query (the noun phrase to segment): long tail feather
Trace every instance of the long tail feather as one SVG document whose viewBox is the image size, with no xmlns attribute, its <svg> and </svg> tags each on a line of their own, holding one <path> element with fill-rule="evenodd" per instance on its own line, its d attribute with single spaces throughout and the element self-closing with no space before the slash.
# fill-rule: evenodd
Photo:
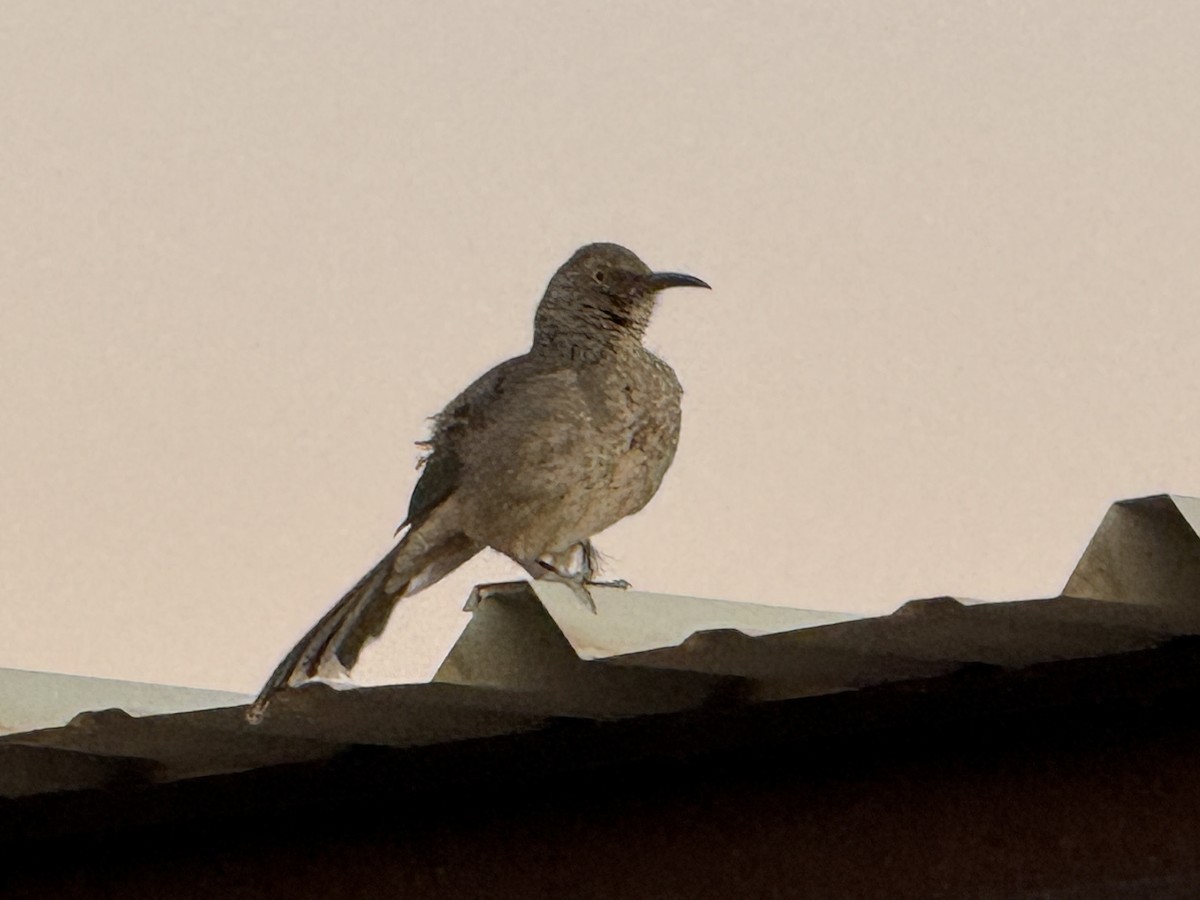
<svg viewBox="0 0 1200 900">
<path fill-rule="evenodd" d="M 274 695 L 298 680 L 314 678 L 326 666 L 336 661 L 345 671 L 354 667 L 364 646 L 382 632 L 396 603 L 434 583 L 478 553 L 483 547 L 459 532 L 438 535 L 432 541 L 426 537 L 423 528 L 414 528 L 391 550 L 312 627 L 277 666 L 246 713 L 246 718 L 253 723 L 259 722 Z"/>
</svg>

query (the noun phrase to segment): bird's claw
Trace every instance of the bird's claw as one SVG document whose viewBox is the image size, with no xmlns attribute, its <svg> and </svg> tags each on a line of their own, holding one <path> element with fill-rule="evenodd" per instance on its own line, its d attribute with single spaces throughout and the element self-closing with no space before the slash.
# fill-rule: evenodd
<svg viewBox="0 0 1200 900">
<path fill-rule="evenodd" d="M 627 580 L 620 579 L 609 581 L 586 581 L 587 586 L 603 587 L 607 588 L 625 590 L 629 589 L 631 585 Z"/>
<path fill-rule="evenodd" d="M 597 610 L 594 599 L 583 580 L 568 579 L 564 579 L 563 583 L 570 587 L 572 591 L 575 595 L 592 614 L 597 614 Z"/>
<path fill-rule="evenodd" d="M 597 613 L 595 601 L 589 588 L 596 587 L 625 590 L 630 587 L 629 582 L 621 579 L 610 581 L 595 581 L 584 578 L 579 579 L 569 578 L 565 580 L 576 595 L 593 614 Z"/>
</svg>

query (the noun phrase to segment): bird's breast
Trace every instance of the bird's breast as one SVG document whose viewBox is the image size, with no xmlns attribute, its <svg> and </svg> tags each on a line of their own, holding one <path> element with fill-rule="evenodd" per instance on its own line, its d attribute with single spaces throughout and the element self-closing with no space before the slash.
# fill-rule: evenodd
<svg viewBox="0 0 1200 900">
<path fill-rule="evenodd" d="M 467 469 L 473 536 L 503 552 L 526 558 L 562 550 L 595 534 L 645 506 L 654 495 L 674 456 L 679 435 L 681 390 L 671 369 L 648 353 L 613 364 L 580 366 L 570 375 L 540 381 L 547 389 L 515 410 L 475 444 Z"/>
</svg>

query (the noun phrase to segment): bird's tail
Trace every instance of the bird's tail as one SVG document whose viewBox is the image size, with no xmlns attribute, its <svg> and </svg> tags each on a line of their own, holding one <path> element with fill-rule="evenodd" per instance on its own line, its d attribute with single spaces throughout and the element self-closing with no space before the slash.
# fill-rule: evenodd
<svg viewBox="0 0 1200 900">
<path fill-rule="evenodd" d="M 312 678 L 334 662 L 346 671 L 353 667 L 366 644 L 382 632 L 396 603 L 434 583 L 478 553 L 484 547 L 458 531 L 443 532 L 431 521 L 412 528 L 397 545 L 390 551 L 313 626 L 278 665 L 247 712 L 246 717 L 252 723 L 259 722 L 272 697 L 295 681 Z"/>
</svg>

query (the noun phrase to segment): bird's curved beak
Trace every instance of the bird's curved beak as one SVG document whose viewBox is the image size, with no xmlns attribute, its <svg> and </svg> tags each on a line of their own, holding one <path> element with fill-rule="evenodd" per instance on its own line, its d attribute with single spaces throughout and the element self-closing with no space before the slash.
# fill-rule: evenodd
<svg viewBox="0 0 1200 900">
<path fill-rule="evenodd" d="M 707 283 L 697 277 L 681 273 L 667 272 L 655 272 L 645 277 L 644 281 L 651 291 L 657 291 L 673 287 L 682 287 L 687 286 L 711 289 Z"/>
</svg>

